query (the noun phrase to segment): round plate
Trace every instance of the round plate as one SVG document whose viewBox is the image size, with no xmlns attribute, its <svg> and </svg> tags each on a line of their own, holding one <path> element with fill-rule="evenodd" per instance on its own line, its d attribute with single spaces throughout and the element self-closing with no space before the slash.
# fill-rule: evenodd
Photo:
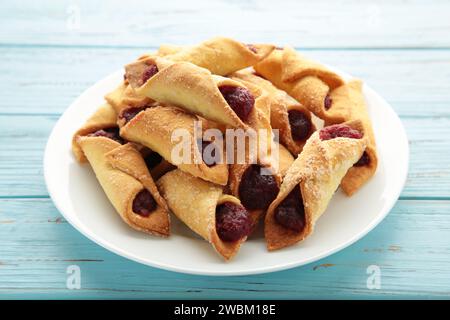
<svg viewBox="0 0 450 320">
<path fill-rule="evenodd" d="M 408 141 L 401 121 L 386 101 L 365 84 L 364 90 L 377 141 L 379 160 L 378 170 L 373 178 L 351 198 L 346 197 L 341 191 L 336 192 L 327 210 L 316 224 L 315 231 L 307 240 L 296 245 L 273 252 L 266 251 L 264 238 L 261 229 L 250 237 L 233 260 L 227 263 L 214 251 L 211 245 L 196 235 L 172 215 L 171 236 L 167 239 L 157 238 L 133 230 L 124 223 L 110 203 L 96 179 L 89 165 L 80 165 L 74 159 L 71 152 L 71 143 L 72 135 L 99 106 L 104 103 L 104 95 L 115 88 L 123 78 L 123 71 L 121 70 L 96 83 L 82 94 L 64 113 L 56 124 L 50 136 L 46 147 L 44 161 L 45 179 L 49 193 L 57 208 L 72 225 L 90 239 L 111 251 L 125 257 L 147 265 L 178 272 L 207 275 L 240 275 L 270 272 L 299 266 L 320 259 L 346 247 L 362 237 L 372 229 L 386 216 L 397 200 L 406 180 L 408 167 Z"/>
</svg>

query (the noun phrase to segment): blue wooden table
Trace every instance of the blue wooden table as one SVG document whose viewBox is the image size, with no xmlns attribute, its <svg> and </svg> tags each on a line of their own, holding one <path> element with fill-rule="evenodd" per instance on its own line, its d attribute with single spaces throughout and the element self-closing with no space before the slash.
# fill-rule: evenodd
<svg viewBox="0 0 450 320">
<path fill-rule="evenodd" d="M 418 1 L 224 1 L 194 0 L 188 1 L 77 1 L 4 1 L 0 6 L 0 298 L 62 298 L 186 298 L 276 298 L 280 299 L 319 298 L 450 298 L 450 19 L 450 1 Z M 410 141 L 411 159 L 408 181 L 400 199 L 386 219 L 368 235 L 345 250 L 312 264 L 286 271 L 260 275 L 222 278 L 178 274 L 141 265 L 111 253 L 85 238 L 65 221 L 50 200 L 43 180 L 42 161 L 44 147 L 51 129 L 63 111 L 83 90 L 129 61 L 163 43 L 188 44 L 198 42 L 214 35 L 226 35 L 248 42 L 275 42 L 280 45 L 289 44 L 326 63 L 337 67 L 363 79 L 390 102 L 403 121 Z M 81 269 L 81 289 L 68 289 L 66 272 L 71 265 Z M 366 285 L 371 272 L 370 265 L 380 269 L 380 286 Z"/>
</svg>

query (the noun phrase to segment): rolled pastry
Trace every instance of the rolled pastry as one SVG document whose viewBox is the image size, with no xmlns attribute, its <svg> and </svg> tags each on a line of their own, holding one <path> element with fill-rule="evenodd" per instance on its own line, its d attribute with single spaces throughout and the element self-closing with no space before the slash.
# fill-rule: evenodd
<svg viewBox="0 0 450 320">
<path fill-rule="evenodd" d="M 338 75 L 324 66 L 314 61 L 310 60 L 299 54 L 293 48 L 287 47 L 282 50 L 275 50 L 265 59 L 254 66 L 256 72 L 270 81 L 277 87 L 285 91 L 317 116 L 325 121 L 332 119 L 336 122 L 341 122 L 346 121 L 338 114 L 334 113 L 332 108 L 333 102 L 329 94 L 338 87 L 344 84 L 344 80 Z"/>
<path fill-rule="evenodd" d="M 78 138 L 82 136 L 102 130 L 106 129 L 108 131 L 113 135 L 115 131 L 116 140 L 121 140 L 118 134 L 117 121 L 117 114 L 113 107 L 110 104 L 106 103 L 104 105 L 100 106 L 97 110 L 85 123 L 80 129 L 76 131 L 73 137 L 72 142 L 72 151 L 76 160 L 80 163 L 83 163 L 87 161 L 86 157 L 80 147 L 78 143 Z"/>
<path fill-rule="evenodd" d="M 156 152 L 169 162 L 175 165 L 180 169 L 202 179 L 216 183 L 220 185 L 226 185 L 228 178 L 228 169 L 224 157 L 224 151 L 219 156 L 221 161 L 215 163 L 206 164 L 198 147 L 195 129 L 195 121 L 199 120 L 196 116 L 176 107 L 168 106 L 156 106 L 145 110 L 139 113 L 124 126 L 122 127 L 120 132 L 123 137 L 129 141 L 135 142 L 145 146 Z M 188 154 L 173 153 L 173 149 L 181 146 L 179 141 L 173 141 L 172 135 L 176 132 L 180 132 L 188 134 Z M 180 157 L 180 159 L 173 158 L 173 154 Z"/>
<path fill-rule="evenodd" d="M 193 176 L 189 174 L 177 169 L 166 174 L 156 182 L 171 211 L 192 230 L 209 242 L 220 255 L 227 260 L 233 257 L 238 251 L 242 243 L 246 240 L 247 236 L 250 231 L 250 219 L 247 212 L 236 197 L 224 194 L 221 187 Z"/>
<path fill-rule="evenodd" d="M 131 108 L 141 108 L 152 104 L 154 101 L 147 97 L 138 95 L 131 87 L 128 83 L 122 82 L 116 89 L 109 93 L 105 96 L 105 100 L 114 108 L 117 114 L 120 114 L 124 109 Z"/>
<path fill-rule="evenodd" d="M 252 66 L 266 57 L 273 51 L 274 46 L 267 44 L 245 44 L 229 38 L 217 37 L 208 40 L 197 45 L 182 48 L 182 49 L 172 46 L 162 46 L 157 54 L 164 54 L 166 58 L 175 61 L 186 61 L 209 70 L 214 74 L 220 75 L 224 76 L 241 69 Z M 179 51 L 169 55 L 165 54 L 170 51 L 175 52 L 178 48 Z"/>
<path fill-rule="evenodd" d="M 123 145 L 111 139 L 104 136 L 78 136 L 77 141 L 81 149 L 92 167 L 99 182 L 108 198 L 125 223 L 134 229 L 154 235 L 166 237 L 170 232 L 170 223 L 168 209 L 164 199 L 160 195 L 141 155 L 134 147 L 129 144 Z"/>
<path fill-rule="evenodd" d="M 256 226 L 260 219 L 267 209 L 270 204 L 277 196 L 281 182 L 281 174 L 274 172 L 270 167 L 264 167 L 259 164 L 248 162 L 241 164 L 237 163 L 229 165 L 229 183 L 228 187 L 231 193 L 238 198 L 239 198 L 242 204 L 250 213 L 252 221 L 252 229 Z"/>
<path fill-rule="evenodd" d="M 377 168 L 378 163 L 375 138 L 362 90 L 362 82 L 359 80 L 352 80 L 344 85 L 339 87 L 331 92 L 331 98 L 333 102 L 332 108 L 336 114 L 341 114 L 346 121 L 356 120 L 360 120 L 364 128 L 365 135 L 367 136 L 367 146 L 362 156 L 359 160 L 348 172 L 342 181 L 341 186 L 345 193 L 349 196 L 353 194 L 366 182 L 374 175 Z M 330 118 L 330 120 L 326 121 L 324 125 L 329 125 L 339 123 Z"/>
<path fill-rule="evenodd" d="M 270 205 L 265 220 L 265 236 L 268 250 L 276 250 L 293 244 L 303 240 L 312 233 L 315 223 L 325 210 L 345 174 L 361 156 L 367 144 L 367 140 L 364 136 L 362 123 L 358 120 L 343 124 L 339 124 L 324 128 L 314 133 L 306 144 L 302 152 L 287 171 L 277 197 Z"/>
<path fill-rule="evenodd" d="M 164 58 L 151 57 L 135 62 L 126 66 L 126 76 L 138 95 L 144 95 L 160 103 L 175 105 L 210 120 L 233 127 L 242 128 L 247 128 L 245 122 L 254 106 L 254 98 L 250 91 L 237 81 L 211 74 L 208 70 L 187 62 L 170 62 Z"/>
<path fill-rule="evenodd" d="M 246 123 L 252 130 L 253 128 L 256 138 L 256 149 L 254 150 L 246 149 L 246 152 L 250 154 L 258 163 L 270 166 L 274 160 L 272 152 L 273 136 L 272 127 L 270 121 L 271 108 L 272 100 L 269 94 L 261 89 L 260 87 L 252 83 L 243 81 L 243 80 L 236 78 L 236 81 L 241 82 L 250 92 L 254 98 L 254 106 L 251 110 L 247 118 Z"/>
<path fill-rule="evenodd" d="M 246 83 L 251 83 L 256 85 L 266 92 L 271 97 L 270 108 L 270 121 L 272 128 L 279 130 L 279 139 L 281 143 L 289 149 L 292 154 L 296 155 L 300 153 L 307 140 L 316 129 L 311 118 L 311 112 L 301 104 L 294 99 L 285 92 L 277 88 L 270 82 L 257 75 L 251 69 L 247 69 L 235 73 L 231 75 L 233 79 L 240 79 Z"/>
<path fill-rule="evenodd" d="M 78 137 L 85 136 L 91 134 L 102 134 L 108 136 L 121 143 L 125 140 L 120 136 L 117 124 L 121 122 L 118 118 L 115 110 L 110 104 L 106 103 L 97 109 L 97 110 L 74 135 L 72 141 L 72 149 L 75 159 L 80 163 L 85 163 L 87 159 L 86 158 L 78 143 Z M 165 173 L 175 168 L 157 153 L 137 143 L 132 143 L 133 147 L 141 153 L 153 178 L 157 179 Z"/>
</svg>

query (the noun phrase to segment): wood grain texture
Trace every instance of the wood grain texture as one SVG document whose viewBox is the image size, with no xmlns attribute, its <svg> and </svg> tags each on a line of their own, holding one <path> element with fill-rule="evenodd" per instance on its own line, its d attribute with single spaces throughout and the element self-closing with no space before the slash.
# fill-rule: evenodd
<svg viewBox="0 0 450 320">
<path fill-rule="evenodd" d="M 47 298 L 177 298 L 184 299 L 207 298 L 259 299 L 332 298 L 450 298 L 449 214 L 450 210 L 450 24 L 450 2 L 443 0 L 424 1 L 414 0 L 371 1 L 367 0 L 307 1 L 246 1 L 173 0 L 142 2 L 136 0 L 120 1 L 79 0 L 43 1 L 0 1 L 0 162 L 0 298 L 42 299 Z M 410 139 L 410 172 L 400 200 L 384 221 L 364 238 L 345 250 L 312 264 L 286 271 L 260 275 L 224 278 L 183 275 L 143 266 L 111 253 L 85 238 L 64 220 L 48 197 L 42 174 L 42 158 L 47 138 L 58 117 L 77 96 L 94 83 L 144 52 L 154 49 L 161 43 L 192 44 L 216 35 L 230 36 L 248 42 L 275 42 L 280 45 L 288 44 L 313 57 L 363 79 L 387 100 L 401 117 Z M 82 290 L 67 290 L 66 285 L 66 267 L 78 264 L 82 272 Z M 366 268 L 374 264 L 381 268 L 381 290 L 368 290 Z"/>
<path fill-rule="evenodd" d="M 28 0 L 24 1 L 2 1 L 0 5 L 0 44 L 72 45 L 145 47 L 150 44 L 170 43 L 188 44 L 218 35 L 224 35 L 254 42 L 276 42 L 280 45 L 288 44 L 300 47 L 327 48 L 345 47 L 356 48 L 391 48 L 422 47 L 431 48 L 450 47 L 448 11 L 450 13 L 450 2 L 443 0 L 426 1 L 416 0 L 395 0 L 371 1 L 338 0 L 331 3 L 325 0 L 312 1 L 284 0 L 274 5 L 272 0 L 254 1 L 250 0 L 226 1 L 197 0 L 188 2 L 182 0 L 162 1 L 115 0 L 111 1 L 89 0 L 39 1 Z"/>
<path fill-rule="evenodd" d="M 107 251 L 83 237 L 62 218 L 49 199 L 2 199 L 0 203 L 1 210 L 0 233 L 0 298 L 8 297 L 23 298 L 37 297 L 44 298 L 180 298 L 184 299 L 199 298 L 223 298 L 227 299 L 260 298 L 288 299 L 309 298 L 399 298 L 421 297 L 450 298 L 450 271 L 445 257 L 449 255 L 448 236 L 450 229 L 450 221 L 446 218 L 450 209 L 450 201 L 399 201 L 388 217 L 373 231 L 360 241 L 343 251 L 309 265 L 285 271 L 261 275 L 224 278 L 184 275 L 144 266 L 127 260 Z M 66 268 L 70 265 L 78 265 L 81 269 L 81 290 L 66 289 Z M 366 271 L 369 265 L 378 265 L 381 270 L 381 290 L 370 290 L 366 288 L 367 275 Z"/>
</svg>

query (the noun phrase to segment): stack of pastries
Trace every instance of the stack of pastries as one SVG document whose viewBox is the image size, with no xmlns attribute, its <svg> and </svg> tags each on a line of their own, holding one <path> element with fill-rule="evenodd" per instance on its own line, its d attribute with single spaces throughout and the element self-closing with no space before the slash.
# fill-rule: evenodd
<svg viewBox="0 0 450 320">
<path fill-rule="evenodd" d="M 135 229 L 155 236 L 166 237 L 170 236 L 170 215 L 174 214 L 193 231 L 208 241 L 223 258 L 228 260 L 235 255 L 259 222 L 263 222 L 267 249 L 271 251 L 298 243 L 313 233 L 315 223 L 326 209 L 338 186 L 350 197 L 374 175 L 377 165 L 375 139 L 362 91 L 362 82 L 358 80 L 345 81 L 337 74 L 323 65 L 305 57 L 289 47 L 280 48 L 267 44 L 245 44 L 228 38 L 218 37 L 193 46 L 162 45 L 157 52 L 145 55 L 125 66 L 124 78 L 117 88 L 105 96 L 105 101 L 73 136 L 72 149 L 78 163 L 89 163 L 108 198 L 125 223 Z M 265 152 L 260 153 L 246 146 L 243 150 L 227 145 L 217 148 L 217 141 L 196 133 L 198 122 L 203 130 L 213 129 L 224 137 L 229 130 L 256 130 L 257 150 L 264 148 Z M 181 162 L 174 158 L 173 149 L 178 146 L 172 134 L 181 128 L 195 140 Z M 214 159 L 204 156 L 212 144 Z"/>
</svg>

